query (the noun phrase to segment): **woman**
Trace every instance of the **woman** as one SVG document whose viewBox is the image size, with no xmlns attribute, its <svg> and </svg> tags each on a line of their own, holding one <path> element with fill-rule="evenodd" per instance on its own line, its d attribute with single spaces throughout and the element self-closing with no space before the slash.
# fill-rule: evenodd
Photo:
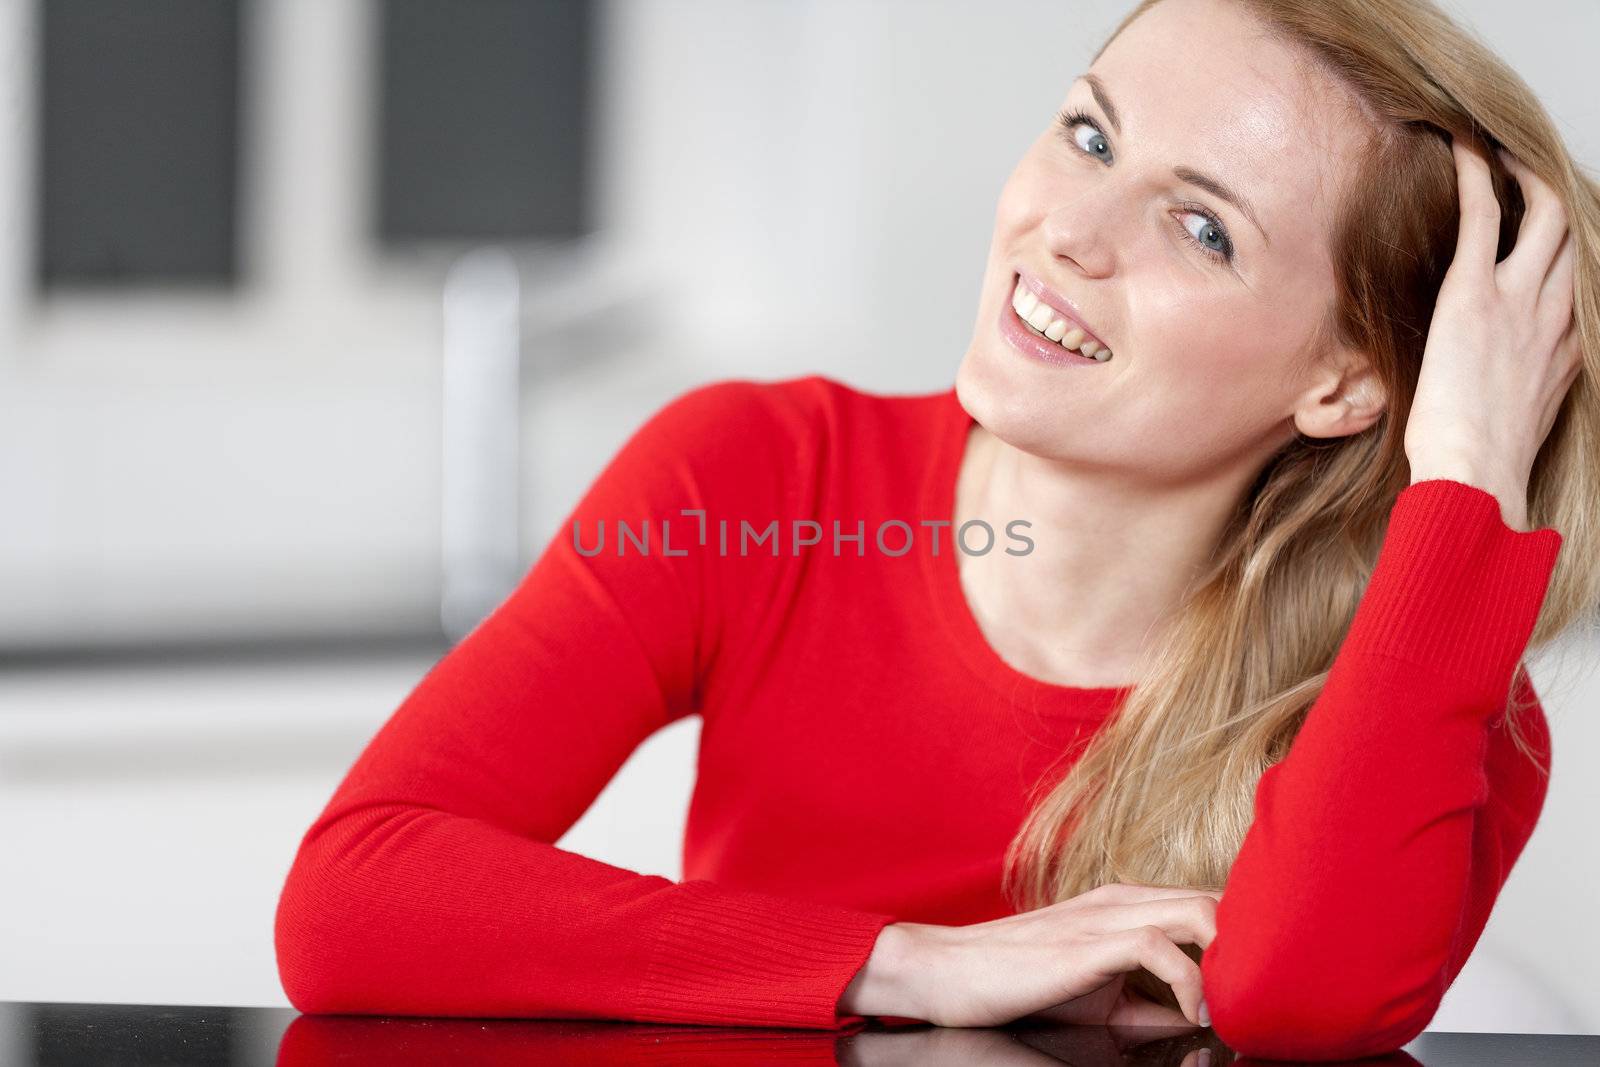
<svg viewBox="0 0 1600 1067">
<path fill-rule="evenodd" d="M 1424 0 L 1146 0 L 1122 23 L 1002 190 L 974 334 L 949 392 L 873 397 L 824 378 L 718 382 L 680 396 L 645 423 L 606 469 L 512 596 L 431 671 L 367 747 L 301 845 L 277 911 L 278 959 L 289 998 L 304 1011 L 584 1017 L 800 1027 L 856 1025 L 869 1015 L 980 1027 L 1034 1015 L 1069 1021 L 1209 1025 L 1238 1052 L 1337 1059 L 1397 1048 L 1423 1029 L 1472 948 L 1543 804 L 1549 733 L 1520 660 L 1600 601 L 1596 559 L 1600 199 L 1520 80 Z M 704 721 L 682 884 L 613 867 L 553 846 L 649 733 L 694 712 Z"/>
</svg>

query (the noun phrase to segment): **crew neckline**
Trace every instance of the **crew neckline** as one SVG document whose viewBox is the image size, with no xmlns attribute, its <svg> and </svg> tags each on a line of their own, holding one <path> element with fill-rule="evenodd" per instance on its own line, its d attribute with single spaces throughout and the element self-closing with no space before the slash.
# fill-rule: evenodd
<svg viewBox="0 0 1600 1067">
<path fill-rule="evenodd" d="M 1069 713 L 1091 709 L 1106 711 L 1134 687 L 1084 687 L 1059 684 L 1029 675 L 1004 660 L 989 642 L 978 623 L 959 581 L 959 550 L 955 542 L 954 508 L 958 477 L 974 418 L 961 405 L 953 387 L 938 395 L 939 416 L 933 458 L 923 485 L 921 505 L 925 517 L 950 523 L 941 528 L 939 555 L 927 550 L 918 554 L 940 623 L 939 627 L 960 659 L 985 683 L 1001 693 L 1025 696 L 1042 708 Z"/>
</svg>

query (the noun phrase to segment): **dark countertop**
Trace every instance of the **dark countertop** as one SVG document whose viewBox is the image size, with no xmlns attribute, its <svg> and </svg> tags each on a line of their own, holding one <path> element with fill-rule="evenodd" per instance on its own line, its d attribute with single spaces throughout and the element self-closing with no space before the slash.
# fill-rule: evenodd
<svg viewBox="0 0 1600 1067">
<path fill-rule="evenodd" d="M 749 1064 L 808 1063 L 861 1067 L 892 1064 L 1041 1067 L 1064 1062 L 1079 1067 L 1126 1064 L 1202 1067 L 1199 1049 L 1210 1049 L 1211 1066 L 1276 1062 L 1234 1057 L 1211 1031 L 1165 1031 L 1034 1025 L 985 1030 L 870 1024 L 840 1032 L 570 1020 L 470 1019 L 300 1015 L 291 1009 L 0 1002 L 0 1062 L 7 1067 L 42 1067 L 182 1065 L 186 1067 L 299 1067 L 337 1063 L 344 1067 L 428 1065 L 703 1063 Z M 1600 1036 L 1425 1033 L 1400 1052 L 1358 1061 L 1366 1067 L 1468 1067 L 1474 1065 L 1559 1067 L 1600 1064 Z"/>
</svg>

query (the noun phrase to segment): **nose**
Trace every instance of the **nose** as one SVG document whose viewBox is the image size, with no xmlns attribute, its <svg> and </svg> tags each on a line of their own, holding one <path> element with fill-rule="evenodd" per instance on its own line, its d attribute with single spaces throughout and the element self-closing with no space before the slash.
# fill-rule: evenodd
<svg viewBox="0 0 1600 1067">
<path fill-rule="evenodd" d="M 1086 277 L 1099 278 L 1109 275 L 1114 267 L 1115 243 L 1112 238 L 1117 209 L 1109 182 L 1101 181 L 1096 188 L 1079 191 L 1046 214 L 1043 226 L 1046 246 L 1061 263 Z"/>
</svg>

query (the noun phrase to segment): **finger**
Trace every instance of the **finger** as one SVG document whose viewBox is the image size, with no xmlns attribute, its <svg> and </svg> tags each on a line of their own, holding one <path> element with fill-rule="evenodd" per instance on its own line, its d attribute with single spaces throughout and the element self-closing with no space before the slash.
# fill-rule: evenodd
<svg viewBox="0 0 1600 1067">
<path fill-rule="evenodd" d="M 1106 1022 L 1107 1026 L 1151 1028 L 1156 1027 L 1176 1027 L 1190 1032 L 1198 1024 L 1187 1017 L 1182 1012 L 1140 997 L 1131 997 L 1118 1004 Z"/>
<path fill-rule="evenodd" d="M 1569 373 L 1567 383 L 1569 387 L 1584 367 L 1585 363 L 1581 333 L 1578 329 L 1575 317 L 1569 326 L 1568 333 L 1564 350 L 1568 361 Z"/>
<path fill-rule="evenodd" d="M 1124 973 L 1142 966 L 1170 986 L 1188 1021 L 1198 1023 L 1199 1004 L 1203 995 L 1200 967 L 1158 927 L 1153 925 L 1134 928 L 1098 941 L 1110 957 L 1099 962 L 1099 966 L 1112 968 L 1111 973 Z"/>
<path fill-rule="evenodd" d="M 1521 222 L 1512 252 L 1496 269 L 1501 289 L 1519 288 L 1529 292 L 1548 274 L 1570 228 L 1565 204 L 1555 190 L 1516 157 L 1502 149 L 1497 153 L 1517 181 L 1527 207 Z"/>
<path fill-rule="evenodd" d="M 1178 898 L 1196 895 L 1210 896 L 1220 901 L 1223 892 L 1180 886 L 1148 886 L 1124 883 L 1105 883 L 1064 903 L 1083 903 L 1095 905 L 1111 905 L 1130 904 L 1150 900 Z"/>
<path fill-rule="evenodd" d="M 1203 948 L 1209 947 L 1216 934 L 1216 903 L 1211 897 L 1195 895 L 1187 897 L 1110 906 L 1104 912 L 1110 929 L 1127 929 L 1156 925 L 1174 942 L 1180 944 L 1196 944 Z"/>
<path fill-rule="evenodd" d="M 1567 323 L 1572 322 L 1572 310 L 1575 299 L 1574 279 L 1575 273 L 1575 243 L 1569 230 L 1544 279 L 1538 294 L 1538 314 L 1549 316 L 1565 330 Z"/>
<path fill-rule="evenodd" d="M 1577 322 L 1574 317 L 1557 346 L 1555 362 L 1563 371 L 1562 383 L 1563 387 L 1561 394 L 1556 397 L 1554 403 L 1558 409 L 1567 389 L 1573 384 L 1584 366 L 1584 356 L 1580 333 L 1577 326 Z"/>
<path fill-rule="evenodd" d="M 1458 196 L 1460 216 L 1455 254 L 1449 270 L 1478 277 L 1492 277 L 1498 245 L 1500 218 L 1500 208 L 1493 190 L 1488 160 L 1476 149 L 1468 147 L 1461 139 L 1452 138 L 1452 151 L 1456 165 Z"/>
<path fill-rule="evenodd" d="M 1536 440 L 1541 448 L 1551 432 L 1571 389 L 1583 369 L 1584 357 L 1575 318 L 1556 346 L 1553 362 L 1555 366 L 1556 386 L 1548 392 L 1539 420 Z"/>
</svg>

